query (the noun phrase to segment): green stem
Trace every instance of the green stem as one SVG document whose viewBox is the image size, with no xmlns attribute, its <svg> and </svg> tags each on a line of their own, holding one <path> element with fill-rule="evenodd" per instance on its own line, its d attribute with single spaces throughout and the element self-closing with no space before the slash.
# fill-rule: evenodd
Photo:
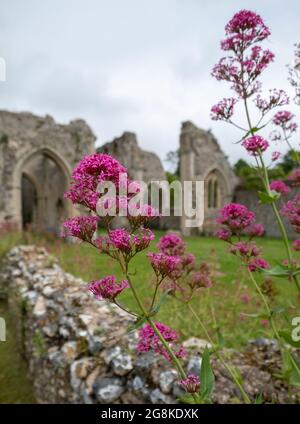
<svg viewBox="0 0 300 424">
<path fill-rule="evenodd" d="M 286 250 L 289 264 L 290 268 L 292 268 L 293 262 L 293 257 L 291 251 L 290 246 L 285 227 L 281 218 L 275 202 L 272 202 L 271 204 L 274 215 L 278 224 Z M 263 180 L 267 193 L 270 194 L 270 187 L 269 180 L 268 171 L 264 163 L 261 153 L 258 155 L 263 173 Z M 244 96 L 244 103 L 247 121 L 249 126 L 249 130 L 253 136 L 253 133 L 247 102 L 247 100 Z M 300 283 L 297 276 L 293 276 L 292 278 L 300 294 Z"/>
<path fill-rule="evenodd" d="M 231 368 L 226 362 L 218 350 L 204 324 L 197 314 L 196 313 L 193 308 L 189 301 L 188 306 L 193 315 L 200 325 L 208 340 L 212 346 L 216 355 L 230 375 L 239 389 L 244 400 L 246 404 L 251 404 L 251 401 L 239 380 L 236 376 L 235 373 L 234 369 Z"/>
<path fill-rule="evenodd" d="M 272 312 L 267 301 L 267 300 L 258 284 L 253 276 L 252 272 L 248 269 L 249 276 L 262 300 L 266 308 L 267 314 L 273 331 L 274 335 L 277 340 L 278 341 L 281 352 L 285 351 L 288 355 L 290 359 L 290 360 L 293 364 L 295 369 L 299 375 L 300 377 L 300 370 L 297 364 L 289 350 L 285 348 L 284 344 L 282 342 L 281 336 L 280 336 L 275 323 Z"/>
</svg>

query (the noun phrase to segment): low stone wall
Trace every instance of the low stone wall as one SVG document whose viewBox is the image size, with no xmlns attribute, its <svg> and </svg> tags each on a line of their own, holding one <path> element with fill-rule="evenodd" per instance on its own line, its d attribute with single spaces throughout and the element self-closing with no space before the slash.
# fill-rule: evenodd
<svg viewBox="0 0 300 424">
<path fill-rule="evenodd" d="M 85 282 L 63 271 L 55 259 L 43 248 L 32 246 L 19 246 L 12 249 L 3 260 L 0 276 L 0 292 L 5 293 L 9 304 L 10 312 L 15 317 L 15 334 L 7 334 L 7 337 L 18 337 L 22 351 L 27 360 L 29 377 L 32 382 L 36 400 L 40 403 L 122 403 L 126 404 L 143 403 L 163 404 L 168 403 L 176 403 L 183 392 L 177 382 L 177 373 L 165 359 L 149 352 L 142 355 L 137 355 L 135 349 L 138 332 L 128 332 L 128 327 L 133 320 L 125 313 L 113 305 L 95 299 L 89 292 Z M 244 352 L 240 352 L 230 349 L 226 351 L 226 356 L 238 370 L 244 381 L 247 392 L 253 399 L 261 393 L 264 401 L 271 402 L 287 403 L 300 401 L 297 391 L 289 390 L 284 382 L 277 377 L 280 372 L 280 352 L 275 342 L 267 339 L 257 339 L 249 343 Z M 239 393 L 221 363 L 215 357 L 212 362 L 216 381 L 213 399 L 214 403 L 239 403 Z M 183 343 L 189 354 L 184 366 L 187 372 L 200 373 L 201 354 L 207 341 L 192 337 Z"/>
<path fill-rule="evenodd" d="M 65 272 L 59 267 L 55 258 L 48 254 L 44 248 L 29 246 L 20 246 L 12 249 L 6 257 L 2 268 L 0 288 L 6 291 L 10 309 L 16 320 L 16 332 L 29 365 L 29 377 L 33 383 L 35 395 L 38 402 L 45 403 L 174 403 L 176 398 L 182 391 L 176 382 L 177 374 L 166 361 L 152 354 L 146 354 L 139 356 L 135 355 L 136 332 L 128 333 L 128 327 L 132 322 L 131 318 L 118 308 L 103 301 L 98 301 L 89 293 L 85 282 Z M 200 357 L 192 357 L 190 366 L 200 367 Z"/>
</svg>

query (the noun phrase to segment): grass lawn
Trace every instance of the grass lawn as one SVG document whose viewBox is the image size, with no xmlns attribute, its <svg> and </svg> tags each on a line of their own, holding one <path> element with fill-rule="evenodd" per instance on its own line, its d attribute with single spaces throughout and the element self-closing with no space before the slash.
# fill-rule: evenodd
<svg viewBox="0 0 300 424">
<path fill-rule="evenodd" d="M 262 316 L 252 316 L 256 314 L 263 314 L 265 310 L 245 272 L 241 267 L 238 259 L 227 252 L 227 247 L 225 243 L 211 237 L 190 237 L 186 239 L 188 246 L 188 250 L 195 255 L 198 260 L 206 260 L 214 267 L 216 276 L 214 286 L 210 289 L 201 289 L 193 302 L 194 308 L 210 330 L 212 335 L 216 337 L 216 328 L 220 327 L 226 346 L 239 347 L 252 338 L 267 336 L 271 336 L 271 331 Z M 59 258 L 61 266 L 67 271 L 87 281 L 94 279 L 99 279 L 106 275 L 115 274 L 122 279 L 118 263 L 107 256 L 98 253 L 96 249 L 84 244 L 76 244 L 66 243 L 59 240 L 47 240 L 31 236 L 27 237 L 26 242 L 38 243 L 46 246 L 49 251 Z M 180 332 L 183 338 L 194 336 L 204 338 L 204 334 L 186 306 L 170 297 L 162 307 L 156 318 Z M 283 306 L 287 309 L 286 313 L 277 317 L 286 327 L 291 321 L 291 317 L 299 315 L 300 301 L 294 284 L 284 279 L 276 278 L 274 282 L 274 286 L 278 292 L 272 306 Z M 133 280 L 137 289 L 142 296 L 146 305 L 149 304 L 153 290 L 153 272 L 143 252 L 135 257 L 131 264 L 131 272 L 135 273 Z M 284 259 L 284 249 L 281 241 L 263 238 L 258 241 L 263 248 L 265 258 L 273 264 Z M 131 291 L 126 289 L 119 300 L 130 309 L 137 311 Z M 163 233 L 157 231 L 155 240 L 149 250 L 154 249 L 158 239 Z M 250 300 L 247 304 L 243 300 L 244 295 L 250 296 Z M 2 238 L 0 246 L 5 242 Z"/>
</svg>

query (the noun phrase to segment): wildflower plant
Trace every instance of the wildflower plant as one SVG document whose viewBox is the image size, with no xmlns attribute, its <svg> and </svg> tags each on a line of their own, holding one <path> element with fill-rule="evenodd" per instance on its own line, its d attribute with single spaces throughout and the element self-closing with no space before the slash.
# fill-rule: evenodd
<svg viewBox="0 0 300 424">
<path fill-rule="evenodd" d="M 217 222 L 221 227 L 217 234 L 218 238 L 224 240 L 229 246 L 229 252 L 239 257 L 246 268 L 250 279 L 253 283 L 266 309 L 266 317 L 281 348 L 283 358 L 288 364 L 289 373 L 296 376 L 292 383 L 300 384 L 300 368 L 298 362 L 285 346 L 287 339 L 277 328 L 275 320 L 275 312 L 270 307 L 261 287 L 257 281 L 257 275 L 262 274 L 268 277 L 280 277 L 294 282 L 295 286 L 300 294 L 300 284 L 298 276 L 300 269 L 293 256 L 292 250 L 298 250 L 298 242 L 294 242 L 292 247 L 288 239 L 282 216 L 286 216 L 296 233 L 300 232 L 300 201 L 298 195 L 280 208 L 278 204 L 279 199 L 284 200 L 284 196 L 290 191 L 289 186 L 280 180 L 270 181 L 264 153 L 273 149 L 274 140 L 285 140 L 292 151 L 291 138 L 298 128 L 291 111 L 277 109 L 288 105 L 289 99 L 284 91 L 276 88 L 269 91 L 268 95 L 262 95 L 262 85 L 259 78 L 273 61 L 275 56 L 271 51 L 262 47 L 262 43 L 270 37 L 270 30 L 259 15 L 249 10 L 242 10 L 235 14 L 225 27 L 226 38 L 221 42 L 221 49 L 227 53 L 213 68 L 212 75 L 219 81 L 229 82 L 233 95 L 230 99 L 223 100 L 211 108 L 211 116 L 213 120 L 221 120 L 233 125 L 242 132 L 241 145 L 254 160 L 258 174 L 261 178 L 264 189 L 258 193 L 260 203 L 270 205 L 280 230 L 286 253 L 286 258 L 284 262 L 273 267 L 263 258 L 261 250 L 253 240 L 254 236 L 262 235 L 264 229 L 256 223 L 254 214 L 243 205 L 233 203 L 226 205 L 220 210 Z M 244 123 L 238 123 L 234 121 L 235 109 L 238 104 L 244 109 Z M 268 139 L 261 135 L 261 131 L 269 124 L 276 128 Z M 297 184 L 299 171 L 297 169 L 291 177 L 291 183 Z M 272 162 L 280 158 L 280 152 L 272 151 Z M 294 160 L 299 160 L 298 156 L 295 151 Z"/>
<path fill-rule="evenodd" d="M 73 171 L 71 186 L 65 197 L 71 200 L 74 205 L 87 208 L 88 214 L 65 220 L 62 235 L 74 237 L 93 246 L 100 253 L 109 256 L 120 265 L 123 277 L 120 282 L 114 275 L 102 276 L 98 279 L 90 282 L 88 288 L 95 297 L 113 303 L 134 317 L 135 323 L 130 330 L 138 330 L 137 354 L 143 353 L 151 350 L 161 355 L 168 361 L 173 362 L 178 372 L 180 380 L 178 384 L 186 390 L 186 395 L 192 398 L 188 400 L 199 404 L 208 398 L 212 394 L 213 376 L 209 360 L 209 353 L 201 369 L 204 376 L 204 383 L 200 385 L 200 377 L 192 374 L 187 375 L 184 369 L 182 359 L 186 358 L 187 353 L 181 344 L 179 334 L 168 326 L 154 319 L 160 308 L 168 295 L 181 296 L 185 301 L 191 299 L 196 291 L 211 286 L 212 282 L 208 268 L 201 264 L 196 264 L 195 257 L 186 251 L 186 244 L 178 234 L 168 234 L 161 238 L 157 245 L 158 251 L 146 252 L 154 239 L 154 234 L 148 226 L 153 220 L 158 218 L 158 213 L 150 205 L 144 204 L 136 207 L 133 216 L 129 209 L 131 193 L 125 198 L 121 196 L 122 176 L 126 175 L 126 184 L 133 184 L 128 178 L 126 169 L 117 161 L 107 154 L 93 154 L 83 158 Z M 152 290 L 152 296 L 149 306 L 140 296 L 136 286 L 139 276 L 132 267 L 132 259 L 138 254 L 145 254 L 148 261 L 148 266 L 153 269 L 154 283 Z M 128 223 L 127 228 L 112 228 L 113 216 L 99 213 L 100 207 L 110 202 L 105 197 L 105 193 L 99 190 L 99 184 L 113 183 L 117 190 L 113 205 L 116 211 L 125 206 Z M 124 290 L 130 290 L 136 302 L 137 312 L 130 310 L 120 302 L 119 297 Z M 105 232 L 98 234 L 98 223 L 103 225 Z M 136 192 L 140 188 L 136 185 Z M 211 376 L 207 380 L 206 375 Z"/>
</svg>

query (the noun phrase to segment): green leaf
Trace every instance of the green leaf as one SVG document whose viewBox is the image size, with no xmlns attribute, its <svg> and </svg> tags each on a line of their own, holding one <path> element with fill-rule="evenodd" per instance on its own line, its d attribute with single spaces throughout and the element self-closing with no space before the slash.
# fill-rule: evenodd
<svg viewBox="0 0 300 424">
<path fill-rule="evenodd" d="M 136 321 L 131 325 L 128 327 L 127 331 L 128 333 L 133 331 L 139 328 L 147 321 L 146 317 L 142 316 L 138 317 L 137 317 Z"/>
<path fill-rule="evenodd" d="M 291 270 L 286 267 L 279 265 L 276 266 L 270 269 L 261 269 L 261 270 L 265 275 L 277 277 L 284 277 L 291 276 Z"/>
<path fill-rule="evenodd" d="M 255 397 L 254 404 L 262 404 L 263 402 L 263 397 L 262 393 L 260 393 Z"/>
<path fill-rule="evenodd" d="M 290 380 L 291 384 L 297 387 L 300 387 L 300 377 L 299 372 L 300 366 L 300 362 L 293 354 L 293 360 L 294 360 L 296 364 L 293 363 L 293 361 L 291 361 L 292 371 L 291 370 Z"/>
<path fill-rule="evenodd" d="M 258 191 L 258 196 L 261 204 L 267 204 L 272 203 L 279 199 L 280 198 L 280 194 L 277 192 L 273 190 L 271 190 L 270 193 L 262 192 L 263 191 Z"/>
<path fill-rule="evenodd" d="M 294 161 L 299 162 L 299 155 L 297 151 L 292 150 L 290 153 L 291 157 Z"/>
<path fill-rule="evenodd" d="M 218 326 L 217 331 L 218 343 L 221 348 L 223 348 L 225 345 L 225 340 L 221 331 L 219 327 Z"/>
<path fill-rule="evenodd" d="M 292 338 L 291 334 L 292 332 L 292 328 L 290 332 L 286 331 L 279 331 L 279 334 L 285 341 L 287 343 L 291 346 L 295 347 L 296 348 L 300 348 L 300 341 L 296 341 Z"/>
<path fill-rule="evenodd" d="M 205 348 L 202 357 L 201 369 L 200 371 L 201 391 L 202 395 L 204 395 L 206 399 L 210 399 L 213 392 L 215 378 L 211 367 L 210 360 L 210 355 L 209 350 L 206 346 Z"/>
</svg>

